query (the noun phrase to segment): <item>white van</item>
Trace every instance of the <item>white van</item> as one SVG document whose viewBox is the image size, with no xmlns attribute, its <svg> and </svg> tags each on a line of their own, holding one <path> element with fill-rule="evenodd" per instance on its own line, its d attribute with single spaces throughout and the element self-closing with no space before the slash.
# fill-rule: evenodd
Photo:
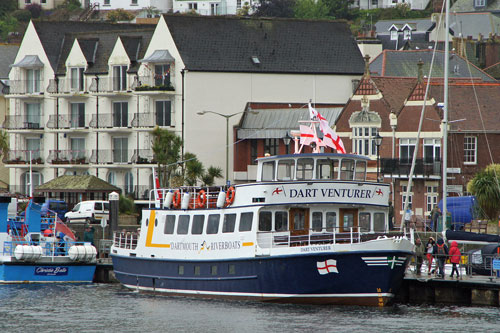
<svg viewBox="0 0 500 333">
<path fill-rule="evenodd" d="M 109 201 L 82 201 L 76 205 L 73 209 L 65 214 L 66 222 L 76 222 L 95 223 L 99 223 L 101 219 L 105 218 L 109 219 Z"/>
</svg>

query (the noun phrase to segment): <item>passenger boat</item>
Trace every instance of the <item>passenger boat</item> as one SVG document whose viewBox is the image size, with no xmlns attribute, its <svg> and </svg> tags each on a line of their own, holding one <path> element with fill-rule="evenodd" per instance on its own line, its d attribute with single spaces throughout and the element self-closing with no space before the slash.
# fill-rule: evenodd
<svg viewBox="0 0 500 333">
<path fill-rule="evenodd" d="M 367 180 L 367 166 L 368 158 L 356 155 L 331 153 L 309 153 L 262 157 L 258 159 L 256 182 L 216 188 L 204 188 L 152 189 L 150 196 L 150 205 L 142 211 L 141 232 L 137 236 L 115 233 L 111 254 L 116 278 L 126 287 L 141 291 L 163 293 L 172 295 L 269 301 L 276 302 L 326 304 L 385 305 L 393 298 L 401 283 L 414 246 L 403 233 L 393 237 L 388 233 L 389 185 Z"/>
<path fill-rule="evenodd" d="M 34 283 L 69 282 L 73 283 L 92 282 L 96 266 L 96 248 L 90 244 L 76 242 L 73 233 L 57 217 L 47 218 L 41 218 L 41 207 L 39 198 L 30 199 L 23 217 L 8 218 L 8 207 L 11 202 L 11 197 L 0 197 L 0 283 Z"/>
</svg>

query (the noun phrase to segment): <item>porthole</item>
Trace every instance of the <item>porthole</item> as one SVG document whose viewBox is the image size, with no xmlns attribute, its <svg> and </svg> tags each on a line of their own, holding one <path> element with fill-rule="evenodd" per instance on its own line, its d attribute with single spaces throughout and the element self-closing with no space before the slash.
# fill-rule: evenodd
<svg viewBox="0 0 500 333">
<path fill-rule="evenodd" d="M 155 222 L 155 227 L 159 226 L 158 225 L 158 220 L 156 217 Z"/>
<path fill-rule="evenodd" d="M 146 219 L 146 226 L 150 225 L 149 224 L 149 219 Z"/>
</svg>

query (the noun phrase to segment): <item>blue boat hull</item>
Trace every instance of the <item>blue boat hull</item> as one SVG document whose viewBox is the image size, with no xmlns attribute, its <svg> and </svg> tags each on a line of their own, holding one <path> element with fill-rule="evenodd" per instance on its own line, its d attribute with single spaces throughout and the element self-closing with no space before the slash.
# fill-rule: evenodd
<svg viewBox="0 0 500 333">
<path fill-rule="evenodd" d="M 55 264 L 45 263 L 41 264 L 27 263 L 5 263 L 0 266 L 0 283 L 80 283 L 85 282 L 89 283 L 93 281 L 96 265 L 82 264 Z"/>
<path fill-rule="evenodd" d="M 394 296 L 401 284 L 410 253 L 389 251 L 378 252 L 344 252 L 251 258 L 251 259 L 215 261 L 184 261 L 116 256 L 112 256 L 115 275 L 122 284 L 130 288 L 137 288 L 144 291 L 163 292 L 174 295 L 179 295 L 217 298 L 254 299 L 277 302 L 373 305 L 384 305 Z M 331 261 L 337 266 L 327 272 L 319 268 Z"/>
</svg>

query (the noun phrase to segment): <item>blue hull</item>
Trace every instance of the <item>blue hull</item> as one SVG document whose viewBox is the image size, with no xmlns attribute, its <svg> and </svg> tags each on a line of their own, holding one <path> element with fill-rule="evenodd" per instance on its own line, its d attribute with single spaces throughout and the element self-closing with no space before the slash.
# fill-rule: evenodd
<svg viewBox="0 0 500 333">
<path fill-rule="evenodd" d="M 337 304 L 384 305 L 394 296 L 401 284 L 410 253 L 382 251 L 374 253 L 357 252 L 310 254 L 273 257 L 261 257 L 241 260 L 207 261 L 180 261 L 116 256 L 112 256 L 115 274 L 118 280 L 127 287 L 156 292 L 163 292 L 176 295 L 242 299 L 254 299 L 278 302 L 287 302 Z M 328 260 L 333 260 L 337 266 L 327 273 L 317 267 Z"/>
<path fill-rule="evenodd" d="M 4 264 L 0 265 L 0 283 L 71 283 L 92 282 L 95 273 L 96 265 L 68 264 L 53 264 L 13 263 Z"/>
</svg>

